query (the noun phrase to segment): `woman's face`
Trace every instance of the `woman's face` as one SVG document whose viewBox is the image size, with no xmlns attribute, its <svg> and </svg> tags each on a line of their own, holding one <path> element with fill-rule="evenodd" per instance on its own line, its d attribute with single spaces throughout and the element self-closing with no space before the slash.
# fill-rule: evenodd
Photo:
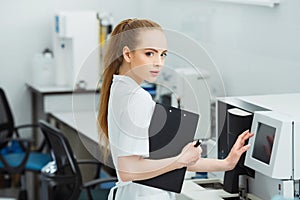
<svg viewBox="0 0 300 200">
<path fill-rule="evenodd" d="M 136 49 L 131 50 L 130 55 L 130 75 L 136 82 L 140 83 L 145 80 L 149 82 L 154 82 L 159 74 L 164 64 L 167 51 L 167 43 L 166 38 L 163 32 L 159 30 L 144 30 L 139 32 L 138 43 Z"/>
</svg>

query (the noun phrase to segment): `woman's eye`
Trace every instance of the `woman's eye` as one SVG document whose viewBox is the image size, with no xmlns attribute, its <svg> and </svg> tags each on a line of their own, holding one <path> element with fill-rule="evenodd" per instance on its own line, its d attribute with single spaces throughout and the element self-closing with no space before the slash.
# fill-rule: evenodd
<svg viewBox="0 0 300 200">
<path fill-rule="evenodd" d="M 167 55 L 167 53 L 162 53 L 161 55 L 162 57 L 166 57 Z"/>
<path fill-rule="evenodd" d="M 145 52 L 146 56 L 154 56 L 154 53 L 152 52 L 146 52 L 146 54 Z"/>
</svg>

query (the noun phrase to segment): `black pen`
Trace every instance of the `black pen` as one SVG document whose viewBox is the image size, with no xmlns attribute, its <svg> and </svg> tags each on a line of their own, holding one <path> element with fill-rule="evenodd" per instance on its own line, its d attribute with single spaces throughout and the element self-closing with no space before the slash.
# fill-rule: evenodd
<svg viewBox="0 0 300 200">
<path fill-rule="evenodd" d="M 199 147 L 197 146 L 201 145 L 202 142 L 203 141 L 198 139 L 195 145 L 193 146 L 195 147 Z"/>
</svg>

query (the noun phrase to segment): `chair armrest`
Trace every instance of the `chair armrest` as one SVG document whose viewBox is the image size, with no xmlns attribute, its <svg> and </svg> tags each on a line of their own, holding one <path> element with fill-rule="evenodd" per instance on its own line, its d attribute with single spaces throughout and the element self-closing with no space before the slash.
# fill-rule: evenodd
<svg viewBox="0 0 300 200">
<path fill-rule="evenodd" d="M 37 128 L 40 126 L 37 124 L 24 124 L 22 125 L 16 126 L 15 129 L 16 131 L 20 129 L 27 128 Z"/>
<path fill-rule="evenodd" d="M 20 129 L 31 128 L 36 128 L 40 127 L 36 124 L 25 124 L 21 125 L 14 127 L 14 131 L 17 137 L 19 137 L 19 131 Z"/>
<path fill-rule="evenodd" d="M 22 125 L 21 125 L 14 127 L 14 132 L 18 138 L 19 136 L 20 138 L 19 131 L 20 129 L 31 128 L 31 129 L 36 128 L 37 128 L 40 126 L 36 124 L 24 124 Z"/>
<path fill-rule="evenodd" d="M 103 164 L 100 162 L 95 160 L 91 160 L 84 159 L 80 160 L 77 160 L 77 163 L 80 164 L 93 164 L 102 166 Z"/>
<path fill-rule="evenodd" d="M 108 182 L 116 182 L 119 180 L 115 177 L 110 177 L 112 178 L 107 178 L 97 179 L 90 181 L 87 182 L 82 185 L 83 188 L 88 189 L 97 185 Z"/>
<path fill-rule="evenodd" d="M 32 128 L 39 128 L 39 125 L 37 124 L 24 124 L 22 125 L 17 126 L 14 128 L 15 134 L 16 132 L 17 137 L 20 137 L 19 130 L 21 129 L 30 128 L 34 129 Z M 34 151 L 38 152 L 42 152 L 46 146 L 47 145 L 45 139 L 44 139 L 41 144 L 37 147 L 36 147 Z M 38 130 L 37 133 L 40 133 Z"/>
<path fill-rule="evenodd" d="M 101 170 L 101 167 L 105 166 L 100 162 L 96 160 L 89 160 L 83 159 L 85 160 L 77 160 L 78 165 L 84 165 L 82 164 L 88 165 L 92 165 L 96 166 L 95 173 L 93 177 L 93 179 L 95 179 L 99 178 L 99 174 Z"/>
</svg>

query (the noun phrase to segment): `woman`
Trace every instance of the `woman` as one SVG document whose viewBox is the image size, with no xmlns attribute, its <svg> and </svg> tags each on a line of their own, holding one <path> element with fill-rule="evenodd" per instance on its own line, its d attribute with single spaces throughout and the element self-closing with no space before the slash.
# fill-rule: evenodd
<svg viewBox="0 0 300 200">
<path fill-rule="evenodd" d="M 141 88 L 140 85 L 143 81 L 154 82 L 164 64 L 165 58 L 167 54 L 167 44 L 164 32 L 158 24 L 150 20 L 138 19 L 128 19 L 121 22 L 114 28 L 104 56 L 104 67 L 103 80 L 101 90 L 100 109 L 98 119 L 100 131 L 100 137 L 106 142 L 106 146 L 110 149 L 119 181 L 115 199 L 119 200 L 152 199 L 175 199 L 174 193 L 131 182 L 134 181 L 148 179 L 165 173 L 170 171 L 184 167 L 191 171 L 221 171 L 233 169 L 242 154 L 249 149 L 249 145 L 244 146 L 245 141 L 253 135 L 246 131 L 240 135 L 227 158 L 223 160 L 200 158 L 201 148 L 195 148 L 193 142 L 186 145 L 178 156 L 158 160 L 146 159 L 149 155 L 149 150 L 148 131 L 155 104 L 150 94 Z M 112 198 L 112 191 L 109 198 Z"/>
</svg>

